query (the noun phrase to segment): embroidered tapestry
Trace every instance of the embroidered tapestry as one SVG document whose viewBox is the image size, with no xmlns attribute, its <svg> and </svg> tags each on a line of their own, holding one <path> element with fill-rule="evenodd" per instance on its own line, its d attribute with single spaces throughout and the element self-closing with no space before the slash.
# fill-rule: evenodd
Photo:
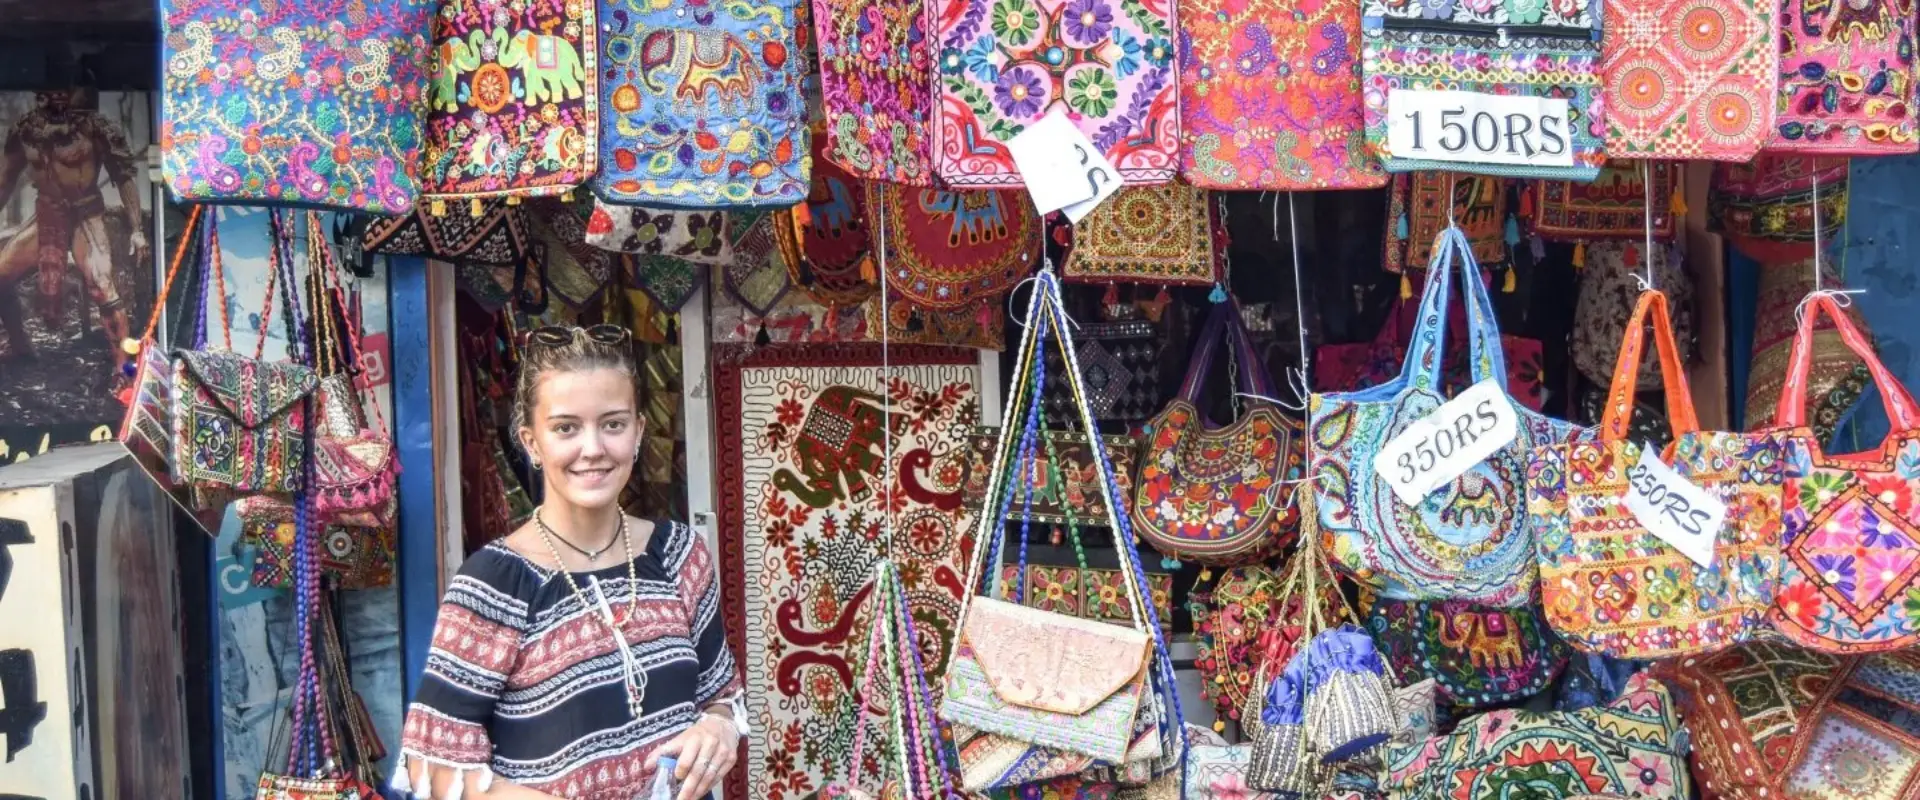
<svg viewBox="0 0 1920 800">
<path fill-rule="evenodd" d="M 1674 686 L 1692 738 L 1692 773 L 1704 800 L 1762 800 L 1785 797 L 1780 786 L 1804 747 L 1806 724 L 1812 713 L 1846 673 L 1846 662 L 1838 657 L 1774 641 L 1756 641 L 1711 656 L 1670 660 L 1654 665 L 1650 674 Z"/>
<path fill-rule="evenodd" d="M 1005 143 L 1058 106 L 1105 155 L 1127 183 L 1163 183 L 1172 179 L 1177 168 L 1180 128 L 1174 59 L 1173 3 L 1163 0 L 931 0 L 940 51 L 938 108 L 933 130 L 937 174 L 950 185 L 970 187 L 1018 187 L 1024 185 Z"/>
<path fill-rule="evenodd" d="M 1181 176 L 1192 185 L 1210 189 L 1297 190 L 1375 188 L 1385 184 L 1387 175 L 1365 139 L 1365 117 L 1361 92 L 1359 0 L 1197 0 L 1180 8 Z"/>
<path fill-rule="evenodd" d="M 1736 250 L 1765 265 L 1813 257 L 1817 200 L 1820 239 L 1829 243 L 1837 241 L 1847 219 L 1850 163 L 1848 158 L 1795 155 L 1776 156 L 1763 153 L 1749 163 L 1716 163 L 1708 197 L 1708 231 L 1723 234 Z"/>
<path fill-rule="evenodd" d="M 537 244 L 533 269 L 544 271 L 542 278 L 553 295 L 575 309 L 579 309 L 599 294 L 620 267 L 619 256 L 587 244 L 585 238 L 587 223 L 580 209 L 557 198 L 545 198 L 529 204 Z"/>
<path fill-rule="evenodd" d="M 410 212 L 418 195 L 430 20 L 437 4 L 426 0 L 308 0 L 291 4 L 266 0 L 163 0 L 160 6 L 163 67 L 160 134 L 163 173 L 174 196 L 181 201 L 295 205 L 397 216 Z"/>
<path fill-rule="evenodd" d="M 978 356 L 963 349 L 892 346 L 885 372 L 878 344 L 722 350 L 716 352 L 714 387 L 720 425 L 720 531 L 729 642 L 746 668 L 748 717 L 753 729 L 742 765 L 724 786 L 728 797 L 794 800 L 844 775 L 852 742 L 854 679 L 864 663 L 866 635 L 861 619 L 874 563 L 889 557 L 899 570 L 916 628 L 921 659 L 937 688 L 953 642 L 974 518 L 961 504 L 968 434 L 980 418 Z M 884 512 L 890 496 L 896 510 Z"/>
<path fill-rule="evenodd" d="M 774 232 L 781 246 L 793 284 L 823 306 L 856 305 L 875 295 L 877 285 L 866 184 L 824 156 L 827 139 L 817 128 L 813 137 L 814 157 L 811 189 L 802 209 L 775 212 Z"/>
<path fill-rule="evenodd" d="M 1118 569 L 1027 564 L 1026 581 L 1020 590 L 1022 602 L 1027 606 L 1084 619 L 1131 626 L 1133 618 L 1124 576 Z M 1146 576 L 1154 606 L 1165 635 L 1169 635 L 1173 619 L 1171 602 L 1172 574 L 1148 572 Z M 1001 564 L 1001 577 L 1012 588 L 1020 579 L 1020 570 L 1016 564 Z"/>
<path fill-rule="evenodd" d="M 1388 234 L 1385 240 L 1384 266 L 1389 272 L 1404 273 L 1409 266 L 1419 271 L 1429 263 L 1435 238 L 1449 225 L 1446 198 L 1450 185 L 1454 198 L 1454 222 L 1466 234 L 1476 261 L 1485 269 L 1508 261 L 1509 255 L 1503 229 L 1509 215 L 1507 179 L 1487 176 L 1431 171 L 1394 175 L 1389 194 Z"/>
<path fill-rule="evenodd" d="M 991 307 L 995 318 L 1004 316 L 997 299 L 1036 268 L 1042 245 L 1042 223 L 1025 191 L 949 191 L 873 183 L 868 185 L 867 207 L 884 220 L 888 287 L 914 306 L 928 310 Z"/>
<path fill-rule="evenodd" d="M 1161 335 L 1164 326 L 1143 319 L 1111 322 L 1082 322 L 1073 332 L 1087 402 L 1097 420 L 1126 423 L 1143 422 L 1158 413 L 1165 400 L 1161 390 L 1168 336 Z M 1071 387 L 1056 384 L 1041 388 L 1046 425 L 1067 430 L 1081 424 Z M 1045 348 L 1047 374 L 1064 374 L 1065 362 L 1058 348 Z"/>
<path fill-rule="evenodd" d="M 802 201 L 808 190 L 809 137 L 799 80 L 811 64 L 796 57 L 796 26 L 801 0 L 739 0 L 722 5 L 695 0 L 601 0 L 601 147 L 599 170 L 591 184 L 596 195 L 611 203 L 700 208 L 751 206 L 786 207 Z"/>
<path fill-rule="evenodd" d="M 824 158 L 859 178 L 922 186 L 932 184 L 932 72 L 934 43 L 930 40 L 924 0 L 812 0 L 812 15 L 817 41 L 825 132 Z M 815 168 L 819 169 L 823 154 L 815 153 Z"/>
<path fill-rule="evenodd" d="M 1538 182 L 1540 206 L 1532 222 L 1533 231 L 1543 239 L 1583 241 L 1606 239 L 1625 239 L 1644 243 L 1649 226 L 1655 239 L 1663 242 L 1674 237 L 1674 217 L 1671 211 L 1679 167 L 1670 161 L 1610 160 L 1593 182 L 1550 180 Z"/>
<path fill-rule="evenodd" d="M 1225 259 L 1227 246 L 1225 226 L 1217 223 L 1213 194 L 1184 184 L 1121 188 L 1072 229 L 1073 242 L 1061 270 L 1062 278 L 1073 281 L 1099 283 L 1116 282 L 1210 286 L 1218 282 L 1219 263 Z"/>
<path fill-rule="evenodd" d="M 1015 504 L 1008 512 L 1009 521 L 1023 518 L 1036 522 L 1105 525 L 1107 520 L 1104 496 L 1086 434 L 1068 429 L 1040 430 L 1041 443 L 1036 452 L 1037 472 L 1028 478 L 1033 483 L 1031 498 L 1016 488 Z M 986 498 L 992 458 L 1003 428 L 979 427 L 969 437 L 969 457 L 965 485 L 965 501 L 970 511 L 977 513 Z M 1120 496 L 1132 496 L 1132 480 L 1139 442 L 1127 435 L 1105 435 L 1100 437 L 1106 448 Z"/>
<path fill-rule="evenodd" d="M 1775 112 L 1772 102 L 1780 67 L 1778 3 L 1773 0 L 1703 0 L 1678 6 L 1665 0 L 1609 0 L 1603 4 L 1604 30 L 1601 69 L 1607 106 L 1606 154 L 1614 158 L 1651 158 L 1685 160 L 1748 161 L 1772 135 Z"/>
<path fill-rule="evenodd" d="M 1465 708 L 1485 707 L 1532 695 L 1546 688 L 1566 665 L 1570 651 L 1551 633 L 1536 604 L 1515 608 L 1494 608 L 1456 600 L 1429 601 L 1402 601 L 1381 597 L 1374 601 L 1366 623 L 1381 653 L 1403 684 L 1430 677 L 1439 684 L 1438 698 L 1445 704 Z"/>
<path fill-rule="evenodd" d="M 1815 152 L 1828 155 L 1880 155 L 1913 153 L 1920 148 L 1920 133 L 1916 132 L 1915 104 L 1920 101 L 1920 86 L 1915 73 L 1915 7 L 1911 0 L 1825 2 L 1821 0 L 1782 3 L 1777 115 L 1773 135 L 1766 145 L 1768 152 Z"/>
<path fill-rule="evenodd" d="M 442 4 L 433 24 L 434 55 L 429 64 L 428 111 L 421 191 L 429 197 L 538 196 L 561 194 L 584 182 L 595 171 L 599 137 L 595 4 L 584 0 L 456 0 Z"/>
<path fill-rule="evenodd" d="M 1909 650 L 1873 656 L 1860 660 L 1797 736 L 1803 744 L 1800 757 L 1787 775 L 1780 796 L 1809 800 L 1913 800 L 1920 795 L 1920 690 L 1920 656 Z"/>
<path fill-rule="evenodd" d="M 484 202 L 480 214 L 476 215 L 464 208 L 436 216 L 423 206 L 403 216 L 371 218 L 362 236 L 361 245 L 367 253 L 424 257 L 456 264 L 517 265 L 525 258 L 528 240 L 526 209 L 497 200 Z"/>
</svg>

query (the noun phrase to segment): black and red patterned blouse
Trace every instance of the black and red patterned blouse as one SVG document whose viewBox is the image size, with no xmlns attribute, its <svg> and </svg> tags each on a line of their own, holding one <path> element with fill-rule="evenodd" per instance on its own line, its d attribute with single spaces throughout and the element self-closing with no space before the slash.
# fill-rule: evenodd
<svg viewBox="0 0 1920 800">
<path fill-rule="evenodd" d="M 744 686 L 733 656 L 724 643 L 714 560 L 689 526 L 660 520 L 635 566 L 636 585 L 629 581 L 627 564 L 572 574 L 594 605 L 584 608 L 563 575 L 537 566 L 497 541 L 470 556 L 446 591 L 421 685 L 406 717 L 394 787 L 428 796 L 424 764 L 479 771 L 484 785 L 493 775 L 526 787 L 577 800 L 629 800 L 650 790 L 653 776 L 644 761 L 657 748 L 697 722 L 702 709 L 737 698 Z M 646 676 L 642 712 L 637 720 L 629 707 L 627 665 L 601 617 L 593 582 L 597 582 L 622 626 L 632 656 Z M 626 603 L 637 592 L 637 607 L 629 617 Z"/>
</svg>

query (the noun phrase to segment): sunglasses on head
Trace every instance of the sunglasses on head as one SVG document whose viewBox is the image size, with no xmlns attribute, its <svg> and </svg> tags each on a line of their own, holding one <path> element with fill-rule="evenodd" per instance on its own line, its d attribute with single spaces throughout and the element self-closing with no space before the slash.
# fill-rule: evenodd
<svg viewBox="0 0 1920 800">
<path fill-rule="evenodd" d="M 567 326 L 544 326 L 528 331 L 527 340 L 530 344 L 537 344 L 549 347 L 562 347 L 574 343 L 578 337 L 584 336 L 588 340 L 605 345 L 624 345 L 629 341 L 631 334 L 628 328 L 612 324 L 598 324 L 584 328 Z"/>
</svg>

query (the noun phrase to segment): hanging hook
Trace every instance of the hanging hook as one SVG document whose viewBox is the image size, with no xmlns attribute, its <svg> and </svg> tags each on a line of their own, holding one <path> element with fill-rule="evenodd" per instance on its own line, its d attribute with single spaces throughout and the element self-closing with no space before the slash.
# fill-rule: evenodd
<svg viewBox="0 0 1920 800">
<path fill-rule="evenodd" d="M 1815 251 L 1813 260 L 1814 288 L 1795 308 L 1796 323 L 1804 324 L 1806 311 L 1811 302 L 1818 297 L 1829 297 L 1833 299 L 1837 307 L 1843 309 L 1853 305 L 1852 295 L 1864 294 L 1865 289 L 1827 289 L 1824 284 L 1823 242 L 1821 234 L 1822 222 L 1819 203 L 1819 177 L 1817 167 L 1812 177 L 1812 211 L 1813 235 Z"/>
<path fill-rule="evenodd" d="M 1305 411 L 1310 391 L 1307 377 L 1310 373 L 1310 358 L 1304 312 L 1304 287 L 1298 238 L 1296 195 L 1293 191 L 1288 193 L 1290 234 L 1299 350 L 1298 357 L 1299 365 L 1297 371 L 1289 369 L 1288 383 L 1294 390 L 1299 401 L 1298 411 Z"/>
<path fill-rule="evenodd" d="M 1645 250 L 1644 256 L 1645 270 L 1644 277 L 1636 276 L 1640 283 L 1641 292 L 1651 291 L 1656 289 L 1654 265 L 1655 253 L 1653 243 L 1653 201 L 1651 175 L 1648 159 L 1642 159 L 1640 163 L 1645 205 L 1644 210 Z"/>
</svg>

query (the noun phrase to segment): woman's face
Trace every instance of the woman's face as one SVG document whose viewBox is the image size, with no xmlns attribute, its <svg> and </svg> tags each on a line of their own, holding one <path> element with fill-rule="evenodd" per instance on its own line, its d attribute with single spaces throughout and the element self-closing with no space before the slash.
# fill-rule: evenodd
<svg viewBox="0 0 1920 800">
<path fill-rule="evenodd" d="M 596 369 L 583 371 L 555 372 L 544 376 L 536 388 L 533 406 L 528 412 L 528 426 L 518 431 L 528 452 L 543 471 L 549 499 L 556 497 L 581 508 L 600 508 L 616 504 L 634 466 L 644 423 L 638 418 L 635 393 L 630 377 L 615 369 Z"/>
</svg>

